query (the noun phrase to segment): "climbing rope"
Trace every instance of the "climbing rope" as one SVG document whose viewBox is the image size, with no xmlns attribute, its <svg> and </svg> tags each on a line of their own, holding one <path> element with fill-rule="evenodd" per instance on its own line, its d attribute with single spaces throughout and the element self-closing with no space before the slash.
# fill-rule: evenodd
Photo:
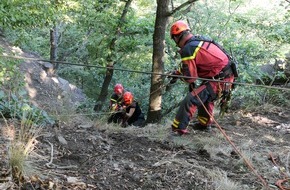
<svg viewBox="0 0 290 190">
<path fill-rule="evenodd" d="M 263 179 L 261 175 L 260 176 L 256 170 L 255 170 L 253 165 L 251 163 L 238 149 L 235 144 L 231 141 L 229 137 L 226 133 L 214 118 L 212 114 L 210 114 L 208 110 L 198 95 L 195 91 L 193 91 L 195 96 L 196 96 L 198 100 L 201 104 L 214 123 L 215 123 L 217 127 L 226 139 L 232 146 L 238 155 L 243 159 L 245 163 L 248 167 L 258 178 L 262 183 L 265 188 L 270 189 L 270 188 L 267 182 Z"/>
<path fill-rule="evenodd" d="M 69 62 L 59 61 L 54 61 L 42 59 L 34 58 L 30 58 L 18 56 L 0 55 L 0 57 L 3 57 L 17 59 L 29 60 L 45 62 L 52 62 L 61 64 L 78 66 L 87 67 L 92 67 L 101 69 L 116 70 L 128 72 L 139 73 L 143 74 L 158 75 L 163 76 L 180 78 L 189 79 L 194 79 L 198 80 L 207 81 L 222 82 L 221 80 L 204 78 L 196 77 L 191 77 L 178 75 L 174 75 L 165 73 L 160 73 L 145 71 L 132 70 L 128 69 L 115 68 L 111 66 L 104 66 L 90 65 L 78 64 Z M 227 82 L 232 84 L 241 85 L 255 87 L 265 88 L 272 89 L 282 90 L 286 91 L 290 91 L 290 88 L 284 88 L 276 86 L 259 85 L 255 84 L 238 82 L 234 81 L 236 82 Z"/>
<path fill-rule="evenodd" d="M 283 183 L 290 182 L 290 178 L 286 173 L 282 171 L 276 161 L 277 158 L 274 158 L 273 154 L 271 153 L 269 153 L 269 160 L 271 160 L 274 165 L 278 168 L 279 168 L 280 173 L 283 175 L 283 179 L 279 179 L 276 183 L 276 186 L 278 186 L 280 190 L 290 190 L 290 187 L 287 187 L 283 186 Z"/>
</svg>

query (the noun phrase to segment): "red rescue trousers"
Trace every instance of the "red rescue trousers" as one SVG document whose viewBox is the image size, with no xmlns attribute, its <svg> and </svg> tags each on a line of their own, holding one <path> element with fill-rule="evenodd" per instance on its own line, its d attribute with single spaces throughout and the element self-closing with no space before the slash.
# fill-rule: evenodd
<svg viewBox="0 0 290 190">
<path fill-rule="evenodd" d="M 214 108 L 214 102 L 217 98 L 218 94 L 223 91 L 225 87 L 225 83 L 231 85 L 234 80 L 234 76 L 232 76 L 221 81 L 216 82 L 214 81 L 209 81 L 205 82 L 200 86 L 187 94 L 187 96 L 183 100 L 178 110 L 175 118 L 172 124 L 172 128 L 180 130 L 186 129 L 189 123 L 192 119 L 197 109 L 198 110 L 197 119 L 199 123 L 205 126 L 212 124 L 212 116 Z M 207 111 L 205 110 L 204 106 L 206 107 Z"/>
</svg>

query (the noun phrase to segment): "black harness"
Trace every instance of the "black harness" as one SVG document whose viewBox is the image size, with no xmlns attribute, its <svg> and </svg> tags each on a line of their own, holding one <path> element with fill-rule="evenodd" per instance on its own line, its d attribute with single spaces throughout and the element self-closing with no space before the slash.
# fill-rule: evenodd
<svg viewBox="0 0 290 190">
<path fill-rule="evenodd" d="M 232 75 L 234 74 L 232 67 L 232 63 L 230 60 L 229 63 L 221 70 L 219 74 L 211 78 L 215 79 L 220 80 L 227 78 L 228 78 Z"/>
</svg>

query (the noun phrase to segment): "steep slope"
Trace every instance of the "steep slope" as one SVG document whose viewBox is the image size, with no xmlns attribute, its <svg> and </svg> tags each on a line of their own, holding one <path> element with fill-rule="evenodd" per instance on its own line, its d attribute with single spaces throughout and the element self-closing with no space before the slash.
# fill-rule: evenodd
<svg viewBox="0 0 290 190">
<path fill-rule="evenodd" d="M 250 113 L 241 111 L 230 113 L 223 118 L 217 118 L 219 123 L 223 127 L 222 131 L 215 127 L 211 133 L 191 130 L 189 136 L 179 137 L 170 135 L 170 123 L 146 126 L 142 128 L 129 127 L 124 129 L 114 125 L 108 125 L 99 118 L 94 121 L 75 112 L 70 112 L 72 107 L 85 99 L 81 91 L 71 85 L 67 81 L 55 76 L 51 77 L 46 75 L 41 62 L 34 60 L 37 56 L 30 53 L 25 53 L 18 48 L 12 47 L 1 38 L 1 45 L 9 53 L 33 59 L 22 61 L 21 68 L 25 76 L 26 88 L 29 93 L 32 102 L 36 105 L 50 113 L 55 113 L 61 121 L 58 126 L 47 126 L 41 131 L 41 135 L 37 139 L 36 148 L 29 159 L 31 166 L 21 184 L 15 184 L 11 179 L 7 159 L 7 153 L 9 141 L 7 134 L 8 129 L 2 120 L 1 124 L 2 134 L 0 140 L 1 169 L 0 176 L 0 189 L 19 189 L 19 185 L 26 189 L 134 189 L 164 189 L 181 190 L 185 189 L 208 190 L 220 189 L 225 190 L 235 190 L 266 189 L 260 180 L 244 161 L 225 137 L 227 137 L 235 144 L 242 154 L 254 167 L 260 177 L 265 180 L 270 189 L 279 189 L 275 183 L 280 179 L 284 179 L 283 173 L 289 172 L 290 124 L 290 108 L 282 108 L 271 105 L 263 105 Z M 69 113 L 68 117 L 64 119 L 63 113 Z M 285 186 L 290 185 L 284 182 Z M 225 136 L 221 132 L 225 132 Z"/>
</svg>

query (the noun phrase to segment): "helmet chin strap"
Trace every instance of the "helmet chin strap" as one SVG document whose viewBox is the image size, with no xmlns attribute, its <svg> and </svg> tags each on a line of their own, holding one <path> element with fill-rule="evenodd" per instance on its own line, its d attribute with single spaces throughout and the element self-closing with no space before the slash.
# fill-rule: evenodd
<svg viewBox="0 0 290 190">
<path fill-rule="evenodd" d="M 188 30 L 184 31 L 179 35 L 178 40 L 176 43 L 178 45 L 183 37 L 188 31 L 186 31 Z"/>
</svg>

